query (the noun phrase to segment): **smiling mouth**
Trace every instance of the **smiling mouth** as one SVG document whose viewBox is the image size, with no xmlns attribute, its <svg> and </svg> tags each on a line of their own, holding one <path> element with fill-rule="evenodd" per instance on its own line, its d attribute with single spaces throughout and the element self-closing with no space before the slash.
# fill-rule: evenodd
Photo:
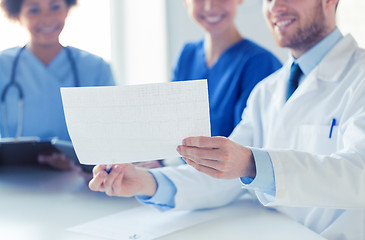
<svg viewBox="0 0 365 240">
<path fill-rule="evenodd" d="M 55 26 L 51 27 L 42 27 L 38 29 L 38 32 L 41 33 L 47 33 L 45 34 L 50 33 L 57 31 L 59 28 L 58 26 Z"/>
<path fill-rule="evenodd" d="M 225 17 L 226 19 L 227 14 L 219 14 L 221 15 L 209 16 L 202 16 L 202 19 L 208 23 L 209 24 L 215 24 L 221 22 Z"/>
<path fill-rule="evenodd" d="M 274 23 L 274 26 L 281 28 L 286 27 L 288 26 L 294 22 L 295 22 L 295 19 L 291 19 L 287 20 L 281 20 Z"/>
<path fill-rule="evenodd" d="M 205 17 L 205 20 L 210 23 L 215 23 L 219 22 L 222 18 L 221 16 L 216 16 L 212 17 Z"/>
</svg>

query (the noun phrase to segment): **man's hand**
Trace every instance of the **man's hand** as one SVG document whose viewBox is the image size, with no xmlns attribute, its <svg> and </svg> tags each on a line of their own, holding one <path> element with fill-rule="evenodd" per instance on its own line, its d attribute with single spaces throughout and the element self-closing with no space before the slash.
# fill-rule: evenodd
<svg viewBox="0 0 365 240">
<path fill-rule="evenodd" d="M 190 137 L 183 140 L 183 144 L 178 146 L 177 150 L 186 162 L 197 170 L 215 178 L 224 179 L 232 179 L 242 177 L 249 177 L 254 178 L 256 175 L 256 169 L 254 159 L 251 150 L 232 141 L 224 137 Z"/>
<path fill-rule="evenodd" d="M 106 165 L 98 165 L 94 167 L 93 172 L 93 179 L 89 183 L 89 188 L 94 191 L 104 192 L 109 196 L 114 196 L 129 197 L 137 195 L 153 196 L 155 193 L 157 188 L 157 184 L 153 176 L 145 169 L 136 167 L 132 164 L 120 164 L 118 165 L 113 165 L 109 174 L 106 171 Z"/>
</svg>

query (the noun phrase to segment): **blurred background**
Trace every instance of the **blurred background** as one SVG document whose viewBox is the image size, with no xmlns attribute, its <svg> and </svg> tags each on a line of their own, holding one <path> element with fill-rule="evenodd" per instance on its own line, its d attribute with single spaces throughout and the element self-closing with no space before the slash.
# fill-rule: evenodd
<svg viewBox="0 0 365 240">
<path fill-rule="evenodd" d="M 117 83 L 121 85 L 169 81 L 176 59 L 182 47 L 185 42 L 199 39 L 203 37 L 203 33 L 188 16 L 182 0 L 101 0 L 79 0 L 79 6 L 72 10 L 64 31 L 61 37 L 61 42 L 65 45 L 71 45 L 101 56 L 107 61 L 111 63 Z M 266 25 L 261 10 L 262 0 L 245 0 L 238 12 L 237 23 L 244 36 L 253 40 L 269 49 L 284 62 L 288 55 L 287 51 L 276 46 Z M 338 12 L 338 25 L 343 34 L 351 33 L 362 47 L 365 48 L 365 30 L 362 23 L 365 22 L 365 0 L 342 0 L 339 5 Z M 1 12 L 0 17 L 0 50 L 19 45 L 24 45 L 28 37 L 25 31 L 17 23 L 9 22 Z"/>
</svg>

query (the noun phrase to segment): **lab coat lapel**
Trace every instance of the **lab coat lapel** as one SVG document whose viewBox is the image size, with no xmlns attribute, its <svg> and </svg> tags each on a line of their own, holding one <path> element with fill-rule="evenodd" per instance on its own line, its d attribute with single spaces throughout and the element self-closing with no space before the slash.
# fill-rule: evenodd
<svg viewBox="0 0 365 240">
<path fill-rule="evenodd" d="M 299 98 L 313 91 L 319 90 L 319 82 L 334 82 L 339 81 L 342 74 L 346 66 L 342 62 L 348 62 L 357 47 L 357 43 L 350 34 L 341 39 L 339 42 L 324 58 L 320 63 L 304 80 L 299 86 L 297 90 L 293 94 L 289 100 L 288 98 L 287 105 L 295 101 Z"/>
<path fill-rule="evenodd" d="M 316 73 L 316 70 L 313 70 L 299 86 L 289 99 L 286 102 L 286 93 L 288 82 L 290 71 L 290 67 L 292 63 L 292 60 L 288 60 L 282 68 L 280 72 L 277 77 L 277 78 L 282 80 L 278 82 L 278 86 L 274 91 L 276 92 L 273 94 L 274 102 L 275 100 L 275 105 L 278 106 L 278 109 L 284 108 L 288 105 L 289 105 L 301 96 L 311 91 L 313 91 L 317 89 L 318 85 Z"/>
<path fill-rule="evenodd" d="M 351 58 L 356 50 L 357 44 L 351 36 L 346 36 L 329 52 L 321 62 L 307 77 L 288 101 L 284 104 L 282 108 L 270 117 L 270 120 L 267 141 L 264 147 L 273 148 L 271 147 L 280 148 L 284 146 L 288 148 L 294 148 L 296 143 L 296 135 L 291 133 L 297 132 L 296 126 L 300 124 L 309 124 L 308 118 L 308 114 L 311 110 L 309 107 L 320 103 L 313 100 L 317 95 L 323 94 L 324 89 L 329 89 L 328 85 L 342 80 L 346 67 L 348 67 L 340 63 L 347 62 L 351 63 Z M 281 82 L 288 83 L 279 78 L 278 89 L 284 93 L 279 97 L 284 98 L 286 86 Z M 288 72 L 279 77 L 287 77 L 289 70 L 283 68 L 284 72 Z M 286 65 L 283 67 L 289 67 L 290 63 Z M 341 62 L 337 61 L 342 58 Z M 298 123 L 298 121 L 302 121 L 302 123 Z M 275 108 L 278 106 L 272 106 Z"/>
<path fill-rule="evenodd" d="M 287 104 L 291 104 L 290 103 L 295 101 L 302 96 L 312 91 L 313 91 L 317 90 L 318 86 L 317 69 L 314 69 L 302 82 L 298 87 L 291 97 L 288 99 Z"/>
<path fill-rule="evenodd" d="M 341 39 L 337 45 L 326 55 L 323 61 L 319 64 L 318 69 L 317 78 L 322 81 L 331 82 L 336 82 L 341 80 L 341 76 L 347 66 L 342 63 L 346 62 L 350 62 L 350 59 L 358 47 L 358 46 L 354 38 L 350 35 L 346 35 L 345 37 Z"/>
<path fill-rule="evenodd" d="M 278 85 L 276 86 L 272 86 L 271 90 L 272 92 L 272 100 L 277 111 L 279 111 L 284 105 L 286 101 L 285 99 L 287 86 L 287 82 L 288 81 L 284 80 L 289 78 L 289 70 L 291 65 L 291 61 L 287 61 L 281 69 L 277 72 L 277 76 L 275 78 L 280 80 L 276 83 Z"/>
</svg>

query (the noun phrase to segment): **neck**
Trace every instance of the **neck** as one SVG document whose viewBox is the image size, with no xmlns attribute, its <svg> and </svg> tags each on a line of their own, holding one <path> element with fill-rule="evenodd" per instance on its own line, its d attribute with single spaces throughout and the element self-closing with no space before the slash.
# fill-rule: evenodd
<svg viewBox="0 0 365 240">
<path fill-rule="evenodd" d="M 243 38 L 237 30 L 235 27 L 233 30 L 228 33 L 221 34 L 217 35 L 210 34 L 206 34 L 205 39 L 205 46 L 206 62 L 208 67 L 212 66 L 217 61 L 224 51 L 234 44 L 241 40 Z"/>
<path fill-rule="evenodd" d="M 63 47 L 58 41 L 56 44 L 48 45 L 37 44 L 30 42 L 28 45 L 28 46 L 30 50 L 43 64 L 47 66 L 55 57 L 61 50 Z"/>
<path fill-rule="evenodd" d="M 335 30 L 336 26 L 334 26 L 332 27 L 327 29 L 327 31 L 323 31 L 321 35 L 315 40 L 307 44 L 303 44 L 303 45 L 297 48 L 290 49 L 292 54 L 296 59 L 300 57 L 312 48 L 329 35 Z"/>
</svg>

